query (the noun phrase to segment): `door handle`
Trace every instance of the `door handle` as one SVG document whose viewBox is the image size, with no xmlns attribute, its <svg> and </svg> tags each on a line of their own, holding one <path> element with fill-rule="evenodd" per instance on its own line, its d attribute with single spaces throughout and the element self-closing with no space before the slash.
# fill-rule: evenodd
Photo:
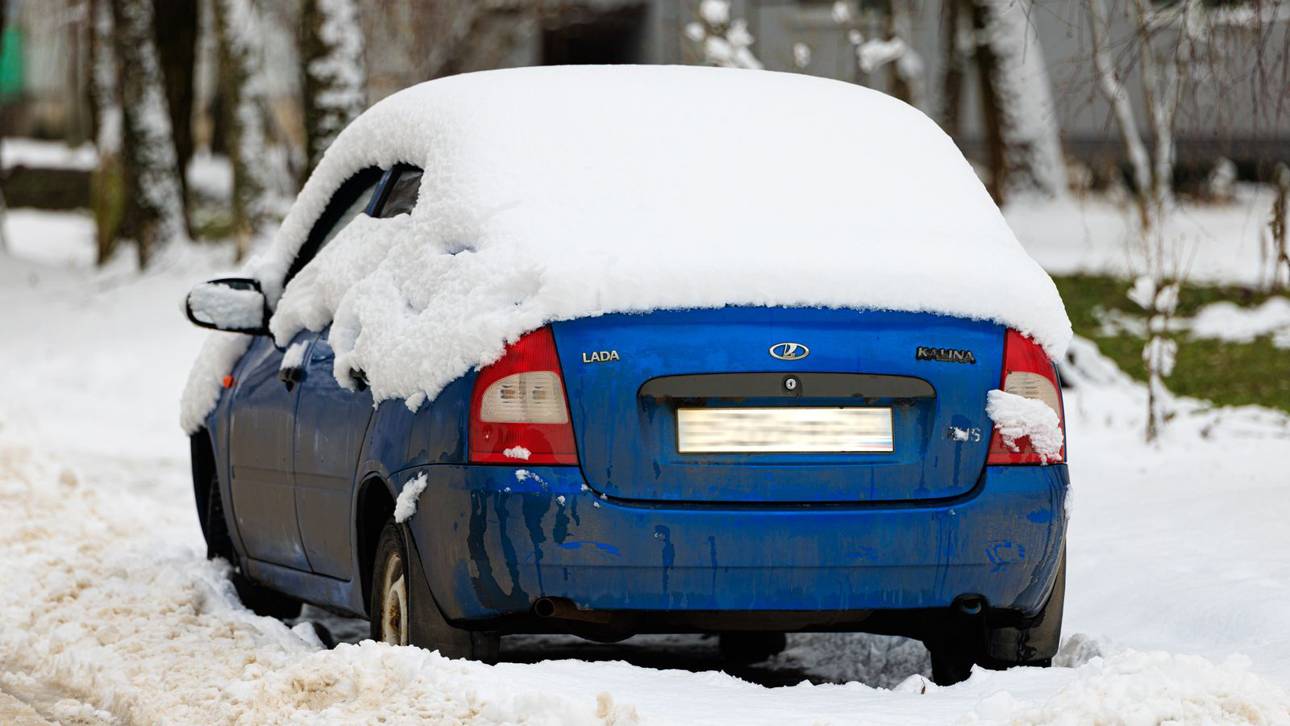
<svg viewBox="0 0 1290 726">
<path fill-rule="evenodd" d="M 279 370 L 278 376 L 279 380 L 283 382 L 288 391 L 292 390 L 296 384 L 304 380 L 305 376 L 305 369 L 302 367 L 284 367 Z"/>
</svg>

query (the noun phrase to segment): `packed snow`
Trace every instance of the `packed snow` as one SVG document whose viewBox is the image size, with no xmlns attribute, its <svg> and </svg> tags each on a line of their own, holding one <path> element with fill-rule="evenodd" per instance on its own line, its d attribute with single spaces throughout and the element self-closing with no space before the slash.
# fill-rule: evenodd
<svg viewBox="0 0 1290 726">
<path fill-rule="evenodd" d="M 418 500 L 428 484 L 428 475 L 421 473 L 405 485 L 397 498 L 394 513 L 395 521 L 401 523 L 407 521 L 416 513 Z"/>
<path fill-rule="evenodd" d="M 525 447 L 519 446 L 505 448 L 502 453 L 505 457 L 514 459 L 527 461 L 531 456 L 531 451 Z"/>
<path fill-rule="evenodd" d="M 1064 440 L 1058 415 L 1045 401 L 1028 398 L 1001 390 L 990 390 L 987 395 L 986 411 L 999 433 L 1004 445 L 1015 451 L 1020 451 L 1018 442 L 1025 438 L 1043 461 L 1059 460 Z"/>
<path fill-rule="evenodd" d="M 1053 282 L 1024 251 L 956 145 L 923 113 L 884 94 L 850 84 L 793 74 L 688 67 L 581 67 L 520 69 L 453 76 L 412 87 L 380 101 L 341 133 L 311 177 L 268 252 L 249 268 L 274 300 L 310 227 L 338 185 L 362 168 L 410 161 L 426 168 L 413 214 L 386 219 L 360 217 L 343 229 L 290 284 L 277 302 L 271 329 L 280 344 L 330 322 L 336 379 L 349 387 L 351 370 L 363 370 L 375 399 L 402 398 L 414 407 L 457 377 L 500 356 L 506 343 L 549 321 L 610 313 L 746 305 L 796 305 L 925 311 L 997 321 L 1029 335 L 1058 357 L 1070 338 L 1070 326 Z M 183 419 L 191 431 L 217 381 L 194 379 Z M 520 109 L 528 119 L 518 134 L 513 118 Z M 206 377 L 215 367 L 200 363 L 196 373 Z M 694 173 L 676 174 L 678 158 Z"/>
<path fill-rule="evenodd" d="M 921 644 L 901 639 L 837 634 L 793 634 L 786 652 L 738 678 L 702 669 L 719 667 L 713 642 L 696 636 L 649 636 L 607 646 L 566 637 L 526 636 L 503 640 L 503 661 L 496 666 L 448 660 L 426 651 L 365 642 L 324 649 L 308 620 L 292 627 L 250 614 L 238 604 L 223 564 L 208 562 L 193 510 L 187 442 L 173 427 L 174 397 L 205 334 L 189 326 L 176 305 L 194 281 L 228 272 L 231 255 L 192 250 L 147 275 L 126 274 L 119 264 L 97 271 L 25 257 L 45 237 L 56 249 L 93 248 L 92 229 L 68 220 L 10 214 L 8 232 L 23 254 L 0 258 L 0 370 L 20 372 L 0 401 L 0 516 L 0 715 L 8 698 L 31 704 L 44 718 L 81 723 L 141 722 L 344 723 L 417 720 L 486 723 L 925 723 L 1290 723 L 1290 565 L 1283 525 L 1290 515 L 1283 462 L 1290 458 L 1290 422 L 1284 414 L 1253 407 L 1230 409 L 1182 398 L 1159 446 L 1141 444 L 1146 392 L 1082 339 L 1072 343 L 1066 402 L 1072 476 L 1081 502 L 1070 528 L 1065 637 L 1055 668 L 978 671 L 965 683 L 941 689 L 926 682 L 928 662 Z M 749 679 L 817 683 L 764 687 Z M 661 670 L 624 661 L 664 664 Z"/>
<path fill-rule="evenodd" d="M 264 297 L 259 291 L 247 289 L 237 289 L 213 283 L 203 283 L 194 287 L 190 292 L 187 299 L 189 310 L 195 319 L 205 323 L 219 322 L 226 327 L 245 330 L 253 330 L 263 325 L 264 311 Z"/>
<path fill-rule="evenodd" d="M 288 346 L 284 352 L 280 365 L 280 370 L 284 371 L 288 370 L 301 368 L 304 363 L 305 354 L 308 348 L 308 341 L 297 341 Z"/>
</svg>

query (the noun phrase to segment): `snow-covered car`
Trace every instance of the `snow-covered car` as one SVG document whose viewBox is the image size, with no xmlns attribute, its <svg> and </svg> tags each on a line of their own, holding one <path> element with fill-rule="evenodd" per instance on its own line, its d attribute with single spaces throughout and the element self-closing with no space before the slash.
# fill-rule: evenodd
<svg viewBox="0 0 1290 726">
<path fill-rule="evenodd" d="M 192 322 L 214 329 L 185 390 L 182 422 L 191 439 L 197 507 L 211 555 L 228 559 L 246 604 L 283 616 L 304 602 L 371 620 L 372 638 L 486 660 L 496 657 L 500 634 L 557 631 L 605 641 L 652 632 L 715 632 L 727 657 L 751 662 L 776 653 L 790 630 L 868 631 L 917 637 L 929 645 L 938 681 L 962 680 L 973 665 L 1047 664 L 1056 651 L 1062 617 L 1067 488 L 1061 394 L 1053 362 L 1070 342 L 1070 324 L 1052 280 L 1026 255 L 954 143 L 917 109 L 863 87 L 796 75 L 700 68 L 594 67 L 498 71 L 436 80 L 383 99 L 342 132 L 313 173 L 277 235 L 241 278 L 204 282 L 186 300 Z"/>
</svg>

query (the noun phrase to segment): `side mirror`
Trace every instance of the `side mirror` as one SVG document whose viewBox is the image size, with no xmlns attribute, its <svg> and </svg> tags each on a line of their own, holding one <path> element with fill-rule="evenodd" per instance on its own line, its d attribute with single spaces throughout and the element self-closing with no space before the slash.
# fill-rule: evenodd
<svg viewBox="0 0 1290 726">
<path fill-rule="evenodd" d="M 266 298 L 258 281 L 250 278 L 222 278 L 199 284 L 190 291 L 186 299 L 186 315 L 194 325 L 205 328 L 252 335 L 266 333 L 269 312 Z"/>
</svg>

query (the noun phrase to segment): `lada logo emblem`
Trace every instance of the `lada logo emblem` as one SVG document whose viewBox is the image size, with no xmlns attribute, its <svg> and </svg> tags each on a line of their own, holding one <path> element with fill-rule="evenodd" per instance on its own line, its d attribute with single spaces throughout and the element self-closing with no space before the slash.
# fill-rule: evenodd
<svg viewBox="0 0 1290 726">
<path fill-rule="evenodd" d="M 810 352 L 809 348 L 801 343 L 791 342 L 782 342 L 771 346 L 769 349 L 769 354 L 776 359 L 786 361 L 794 361 L 802 359 L 808 356 Z"/>
</svg>

